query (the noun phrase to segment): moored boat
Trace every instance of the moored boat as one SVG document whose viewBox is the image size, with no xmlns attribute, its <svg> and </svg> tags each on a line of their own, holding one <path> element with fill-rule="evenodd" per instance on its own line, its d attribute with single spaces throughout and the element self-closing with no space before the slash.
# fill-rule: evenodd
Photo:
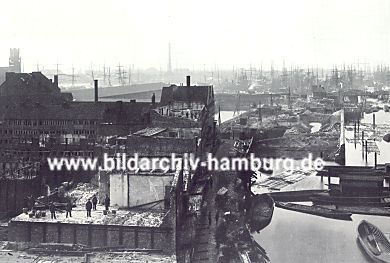
<svg viewBox="0 0 390 263">
<path fill-rule="evenodd" d="M 348 205 L 365 206 L 386 207 L 390 206 L 390 197 L 389 195 L 379 196 L 355 196 L 357 197 L 349 196 L 333 196 L 329 194 L 316 194 L 315 196 L 311 198 L 311 200 L 314 204 L 329 205 Z"/>
<path fill-rule="evenodd" d="M 357 238 L 361 246 L 368 256 L 376 262 L 390 262 L 390 243 L 388 239 L 380 229 L 374 225 L 364 220 L 358 225 L 358 236 Z"/>
<path fill-rule="evenodd" d="M 314 197 L 315 194 L 324 193 L 328 192 L 328 190 L 300 190 L 298 191 L 289 191 L 275 192 L 269 193 L 272 198 L 276 201 L 287 202 L 303 202 L 310 201 L 310 198 Z"/>
<path fill-rule="evenodd" d="M 346 220 L 351 221 L 351 213 L 322 207 L 305 205 L 292 203 L 276 202 L 275 201 L 275 206 L 281 208 L 288 210 L 299 212 L 329 218 L 335 219 Z"/>
</svg>

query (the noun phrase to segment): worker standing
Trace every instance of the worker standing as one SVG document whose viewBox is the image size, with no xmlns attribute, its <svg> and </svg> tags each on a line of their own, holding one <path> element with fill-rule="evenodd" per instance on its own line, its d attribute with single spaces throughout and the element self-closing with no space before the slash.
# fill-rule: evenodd
<svg viewBox="0 0 390 263">
<path fill-rule="evenodd" d="M 108 212 L 110 204 L 110 199 L 108 195 L 106 194 L 104 202 L 105 207 L 105 211 L 106 209 Z"/>
<path fill-rule="evenodd" d="M 69 214 L 69 217 L 72 217 L 72 213 L 71 215 L 73 205 L 71 201 L 72 200 L 69 200 L 66 206 L 66 217 L 67 219 Z"/>
<path fill-rule="evenodd" d="M 96 195 L 93 195 L 92 202 L 93 206 L 93 210 L 97 211 L 95 210 L 98 210 L 96 208 L 98 200 L 97 199 Z"/>
<path fill-rule="evenodd" d="M 91 217 L 92 203 L 90 199 L 89 198 L 86 204 L 87 216 L 87 217 Z"/>
<path fill-rule="evenodd" d="M 55 208 L 54 204 L 55 203 L 51 202 L 49 208 L 51 215 L 51 219 L 56 219 Z"/>
</svg>

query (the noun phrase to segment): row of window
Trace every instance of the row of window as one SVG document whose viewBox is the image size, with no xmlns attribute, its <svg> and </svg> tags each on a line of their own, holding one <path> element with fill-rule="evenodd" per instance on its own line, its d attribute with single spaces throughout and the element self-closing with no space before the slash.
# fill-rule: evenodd
<svg viewBox="0 0 390 263">
<path fill-rule="evenodd" d="M 2 152 L 3 157 L 4 156 L 11 156 L 26 157 L 30 157 L 31 155 L 32 159 L 35 159 L 38 155 L 40 158 L 43 157 L 55 156 L 60 157 L 60 156 L 67 157 L 93 157 L 94 155 L 93 151 L 69 151 L 57 152 L 41 151 L 37 152 L 31 151 L 10 151 Z"/>
<path fill-rule="evenodd" d="M 96 131 L 92 130 L 73 130 L 72 132 L 61 130 L 49 130 L 51 131 L 45 130 L 1 130 L 0 128 L 0 134 L 17 135 L 34 135 L 45 134 L 56 135 L 54 134 L 61 135 L 71 134 L 78 135 L 94 135 Z"/>
<path fill-rule="evenodd" d="M 71 125 L 96 125 L 98 121 L 92 120 L 5 120 L 4 123 L 8 125 L 16 125 L 33 126 L 37 126 L 46 125 L 50 126 Z"/>
</svg>

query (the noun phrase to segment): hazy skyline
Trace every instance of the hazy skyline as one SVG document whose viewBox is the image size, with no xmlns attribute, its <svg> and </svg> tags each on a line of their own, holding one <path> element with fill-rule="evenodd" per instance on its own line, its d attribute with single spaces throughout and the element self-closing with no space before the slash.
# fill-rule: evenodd
<svg viewBox="0 0 390 263">
<path fill-rule="evenodd" d="M 133 1 L 61 0 L 51 1 L 47 0 L 25 1 L 3 1 L 0 19 L 0 66 L 8 65 L 9 47 L 17 47 L 21 49 L 22 62 L 26 72 L 35 70 L 37 62 L 47 68 L 55 68 L 58 60 L 61 68 L 69 68 L 73 65 L 77 68 L 89 69 L 92 62 L 95 69 L 105 64 L 113 66 L 120 64 L 144 68 L 154 67 L 166 70 L 168 62 L 168 42 L 172 47 L 172 68 L 180 67 L 203 69 L 204 65 L 209 68 L 217 66 L 221 68 L 261 66 L 268 69 L 272 61 L 279 68 L 284 60 L 289 65 L 329 67 L 333 65 L 361 63 L 362 68 L 364 63 L 377 64 L 390 64 L 390 0 L 361 1 L 312 0 L 300 1 L 271 1 L 249 0 L 237 1 L 177 0 Z"/>
</svg>

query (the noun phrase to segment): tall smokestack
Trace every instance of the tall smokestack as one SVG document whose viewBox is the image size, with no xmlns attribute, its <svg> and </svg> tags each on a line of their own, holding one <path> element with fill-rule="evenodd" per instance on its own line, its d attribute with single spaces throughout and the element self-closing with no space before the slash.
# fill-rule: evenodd
<svg viewBox="0 0 390 263">
<path fill-rule="evenodd" d="M 58 75 L 54 75 L 54 83 L 55 87 L 58 87 Z"/>
<path fill-rule="evenodd" d="M 95 79 L 94 82 L 94 86 L 95 100 L 93 101 L 98 102 L 98 80 Z"/>
<path fill-rule="evenodd" d="M 191 80 L 190 82 L 191 77 L 189 76 L 187 76 L 186 79 L 187 86 L 190 86 L 191 84 Z"/>
</svg>

